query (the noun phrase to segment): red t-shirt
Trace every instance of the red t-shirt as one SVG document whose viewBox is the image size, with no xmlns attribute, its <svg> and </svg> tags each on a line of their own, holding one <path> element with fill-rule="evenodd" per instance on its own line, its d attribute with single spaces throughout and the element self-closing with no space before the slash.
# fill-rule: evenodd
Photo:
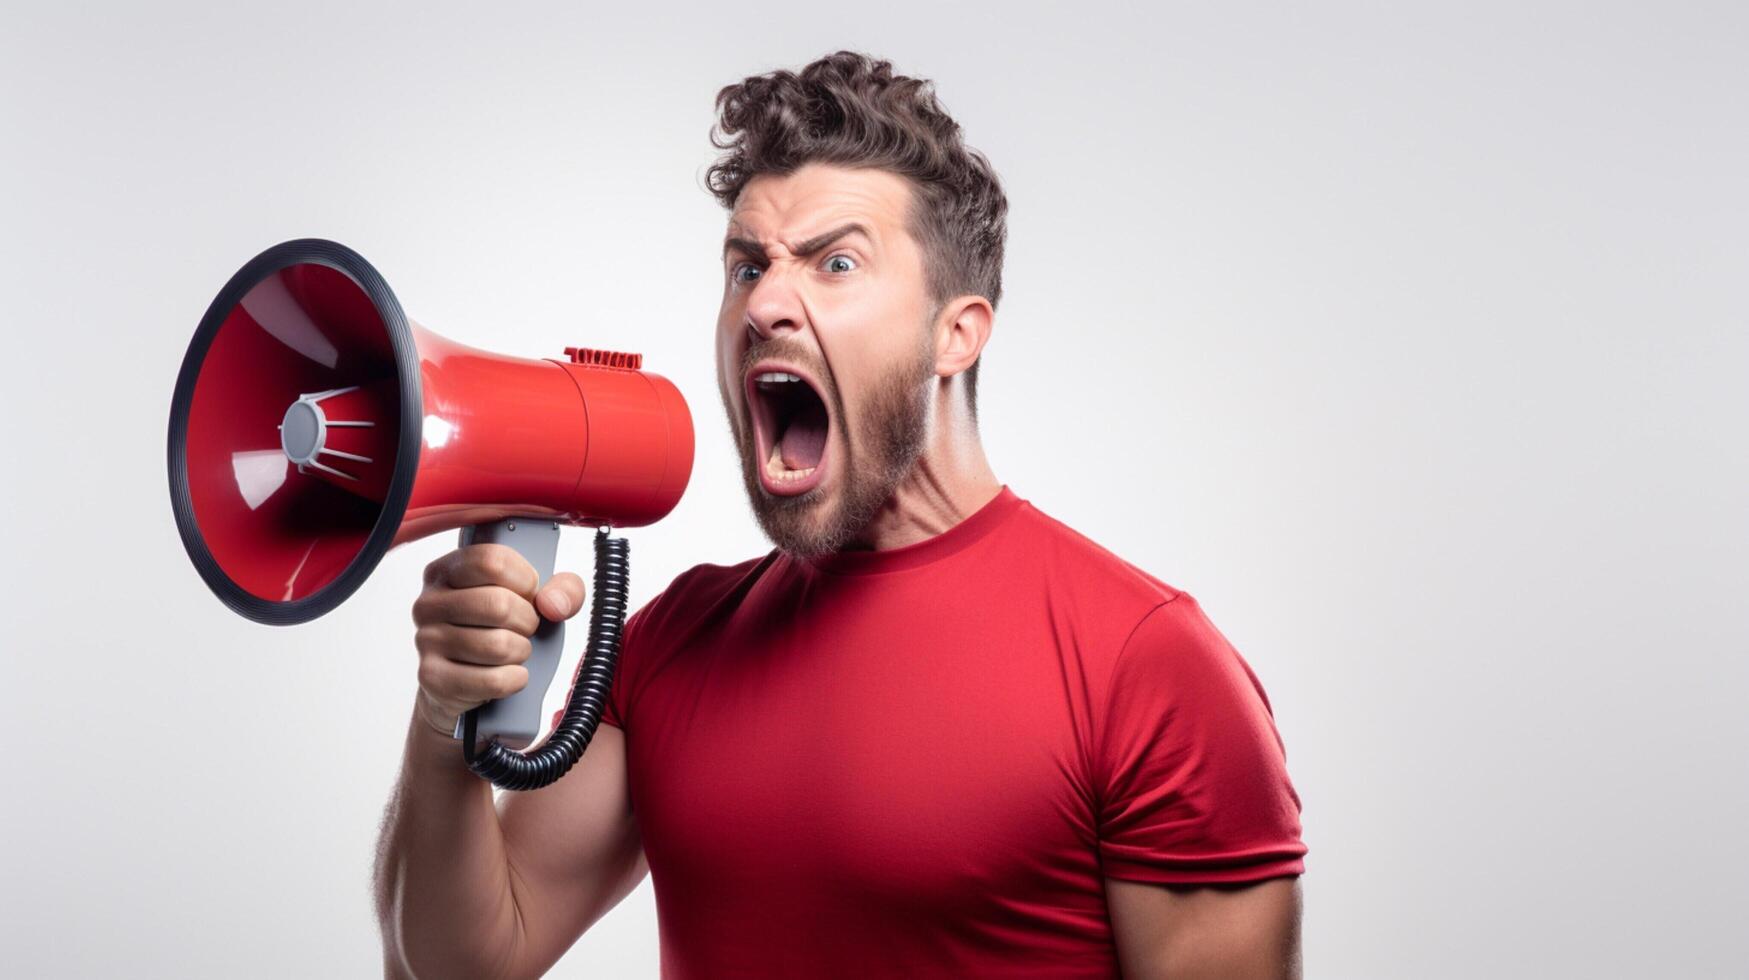
<svg viewBox="0 0 1749 980">
<path fill-rule="evenodd" d="M 995 976 L 1116 977 L 1118 971 L 1101 878 L 1180 883 L 1241 882 L 1303 873 L 1300 807 L 1268 700 L 1255 675 L 1189 595 L 1162 584 L 1003 488 L 986 506 L 942 534 L 907 547 L 800 561 L 779 550 L 734 566 L 696 565 L 629 619 L 605 721 L 625 731 L 629 790 L 656 892 L 663 976 Z"/>
</svg>

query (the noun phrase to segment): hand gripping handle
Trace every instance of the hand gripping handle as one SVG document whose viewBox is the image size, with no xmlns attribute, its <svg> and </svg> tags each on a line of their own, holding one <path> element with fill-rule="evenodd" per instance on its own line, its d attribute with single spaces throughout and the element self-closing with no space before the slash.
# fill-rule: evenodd
<svg viewBox="0 0 1749 980">
<path fill-rule="evenodd" d="M 476 715 L 476 737 L 484 742 L 495 738 L 507 748 L 520 749 L 533 743 L 542 730 L 542 702 L 555 674 L 563 648 L 566 623 L 542 620 L 531 639 L 532 653 L 524 665 L 529 673 L 526 686 L 508 697 L 486 703 L 472 710 Z M 560 526 L 549 519 L 517 517 L 463 528 L 460 533 L 460 546 L 493 542 L 511 547 L 534 567 L 543 586 L 551 579 L 555 568 Z M 457 722 L 454 737 L 462 739 L 466 717 Z"/>
</svg>

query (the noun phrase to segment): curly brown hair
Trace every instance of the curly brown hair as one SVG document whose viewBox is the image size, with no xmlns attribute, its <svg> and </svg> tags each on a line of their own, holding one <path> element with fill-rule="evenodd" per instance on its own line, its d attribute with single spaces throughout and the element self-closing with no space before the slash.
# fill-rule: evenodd
<svg viewBox="0 0 1749 980">
<path fill-rule="evenodd" d="M 719 117 L 710 134 L 712 145 L 725 151 L 706 172 L 705 183 L 725 209 L 732 210 L 745 183 L 761 174 L 786 175 L 811 162 L 885 170 L 908 178 L 914 190 L 908 229 L 921 247 L 931 299 L 939 306 L 958 295 L 982 295 L 995 308 L 1000 298 L 1007 206 L 1006 196 L 988 158 L 963 142 L 959 124 L 946 113 L 933 92 L 933 82 L 894 74 L 891 62 L 843 49 L 812 62 L 797 72 L 777 70 L 721 88 L 715 100 Z M 968 401 L 975 416 L 977 371 L 981 359 L 966 371 Z"/>
</svg>

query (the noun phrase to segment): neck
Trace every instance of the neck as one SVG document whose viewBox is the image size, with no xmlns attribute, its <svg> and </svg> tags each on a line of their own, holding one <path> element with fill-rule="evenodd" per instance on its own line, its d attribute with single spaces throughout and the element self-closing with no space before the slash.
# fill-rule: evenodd
<svg viewBox="0 0 1749 980">
<path fill-rule="evenodd" d="M 846 548 L 853 550 L 890 550 L 919 542 L 944 532 L 981 508 L 998 494 L 1002 486 L 988 463 L 974 421 L 962 395 L 946 378 L 937 387 L 930 414 L 929 431 L 922 455 L 862 532 Z"/>
</svg>

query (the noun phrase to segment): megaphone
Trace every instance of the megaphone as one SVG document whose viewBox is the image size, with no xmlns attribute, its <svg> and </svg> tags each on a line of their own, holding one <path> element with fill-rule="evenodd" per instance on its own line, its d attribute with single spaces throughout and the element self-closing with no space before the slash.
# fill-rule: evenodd
<svg viewBox="0 0 1749 980">
<path fill-rule="evenodd" d="M 409 321 L 382 276 L 358 253 L 333 241 L 305 239 L 276 244 L 245 264 L 217 294 L 198 326 L 177 378 L 169 426 L 168 465 L 173 512 L 187 553 L 206 584 L 230 608 L 257 623 L 299 624 L 327 613 L 355 592 L 391 547 L 428 535 L 460 529 L 462 544 L 492 541 L 512 546 L 534 565 L 543 582 L 552 575 L 560 526 L 598 528 L 589 645 L 563 718 L 545 742 L 525 754 L 541 727 L 540 705 L 562 653 L 563 624 L 544 623 L 534 638 L 524 690 L 466 713 L 456 731 L 472 769 L 505 788 L 528 789 L 551 782 L 572 766 L 594 733 L 612 680 L 626 604 L 627 546 L 611 529 L 647 525 L 667 515 L 681 498 L 691 474 L 695 438 L 687 403 L 669 379 L 643 369 L 640 354 L 566 347 L 562 358 L 530 359 L 487 352 L 454 342 Z"/>
</svg>

